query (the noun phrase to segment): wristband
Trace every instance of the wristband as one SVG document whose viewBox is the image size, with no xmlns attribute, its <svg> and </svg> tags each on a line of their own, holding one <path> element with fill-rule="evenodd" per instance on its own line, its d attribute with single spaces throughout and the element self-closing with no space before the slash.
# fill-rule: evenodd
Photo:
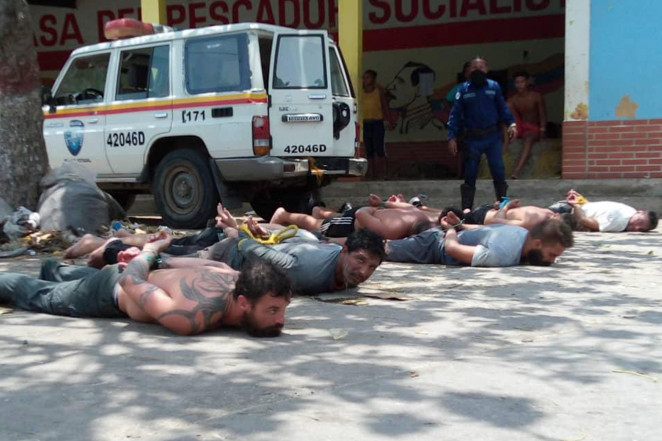
<svg viewBox="0 0 662 441">
<path fill-rule="evenodd" d="M 162 262 L 162 260 L 159 254 L 153 251 L 144 251 L 140 254 L 144 256 L 146 261 L 149 265 L 150 266 L 150 270 L 157 269 L 158 267 Z M 148 254 L 142 254 L 144 253 L 150 253 Z"/>
<path fill-rule="evenodd" d="M 141 253 L 142 256 L 143 254 L 148 263 L 151 262 L 157 257 L 158 253 L 155 252 L 150 250 L 142 250 Z"/>
<path fill-rule="evenodd" d="M 456 228 L 461 226 L 464 222 L 464 219 L 463 219 L 461 220 L 460 221 L 460 222 L 454 225 L 450 225 L 448 226 L 449 230 L 451 228 L 456 229 Z"/>
</svg>

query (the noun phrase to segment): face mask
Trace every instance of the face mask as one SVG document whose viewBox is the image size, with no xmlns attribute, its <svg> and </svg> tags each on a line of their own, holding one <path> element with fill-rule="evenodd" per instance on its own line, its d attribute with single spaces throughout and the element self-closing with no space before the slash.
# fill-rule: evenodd
<svg viewBox="0 0 662 441">
<path fill-rule="evenodd" d="M 485 85 L 487 81 L 487 77 L 485 73 L 479 70 L 474 70 L 470 75 L 470 80 L 473 85 L 477 87 L 481 87 Z"/>
</svg>

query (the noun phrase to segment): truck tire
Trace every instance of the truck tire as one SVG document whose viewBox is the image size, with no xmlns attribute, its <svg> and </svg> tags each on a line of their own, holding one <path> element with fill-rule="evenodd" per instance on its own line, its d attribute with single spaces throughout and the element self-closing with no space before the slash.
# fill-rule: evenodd
<svg viewBox="0 0 662 441">
<path fill-rule="evenodd" d="M 291 188 L 285 189 L 273 190 L 261 193 L 252 199 L 250 203 L 255 212 L 263 219 L 268 222 L 277 208 L 283 207 L 290 212 L 311 214 L 313 207 L 319 204 L 320 199 L 318 190 L 301 189 Z"/>
<path fill-rule="evenodd" d="M 152 189 L 156 205 L 165 224 L 172 228 L 194 229 L 204 227 L 207 220 L 215 217 L 218 198 L 214 183 L 212 173 L 207 162 L 201 155 L 193 150 L 175 150 L 167 154 L 158 165 L 155 172 Z"/>
</svg>

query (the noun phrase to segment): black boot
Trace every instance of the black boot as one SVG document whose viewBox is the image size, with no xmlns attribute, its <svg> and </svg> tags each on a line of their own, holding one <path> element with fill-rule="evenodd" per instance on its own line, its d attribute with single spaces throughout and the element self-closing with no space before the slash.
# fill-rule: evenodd
<svg viewBox="0 0 662 441">
<path fill-rule="evenodd" d="M 474 198 L 476 190 L 475 187 L 472 187 L 467 184 L 463 184 L 460 186 L 461 198 L 461 207 L 463 211 L 466 209 L 472 210 L 473 206 Z"/>
<path fill-rule="evenodd" d="M 508 186 L 506 182 L 501 183 L 497 183 L 495 182 L 494 184 L 496 199 L 497 202 L 502 202 L 502 198 L 507 196 L 507 192 Z"/>
</svg>

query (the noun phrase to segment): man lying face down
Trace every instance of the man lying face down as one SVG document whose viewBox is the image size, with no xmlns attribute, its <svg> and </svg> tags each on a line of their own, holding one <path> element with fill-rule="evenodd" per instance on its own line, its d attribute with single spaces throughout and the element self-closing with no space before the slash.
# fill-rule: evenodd
<svg viewBox="0 0 662 441">
<path fill-rule="evenodd" d="M 572 231 L 566 223 L 558 219 L 548 219 L 538 224 L 530 231 L 518 226 L 496 224 L 458 232 L 454 226 L 459 224 L 459 218 L 451 211 L 442 221 L 442 226 L 447 228 L 445 232 L 441 227 L 430 229 L 409 238 L 387 242 L 386 261 L 498 267 L 522 264 L 541 265 L 550 265 L 568 248 L 574 245 Z"/>
<path fill-rule="evenodd" d="M 285 242 L 274 245 L 264 245 L 252 238 L 230 237 L 197 254 L 202 260 L 213 260 L 227 263 L 231 268 L 240 268 L 246 260 L 258 259 L 268 261 L 285 271 L 292 281 L 294 294 L 312 295 L 355 287 L 369 278 L 384 259 L 384 239 L 379 235 L 366 229 L 362 229 L 349 235 L 344 245 L 314 241 Z"/>
<path fill-rule="evenodd" d="M 571 212 L 576 221 L 578 229 L 594 232 L 647 232 L 655 229 L 658 224 L 658 213 L 648 210 L 638 210 L 623 203 L 607 201 L 590 202 L 579 193 L 571 188 L 567 193 L 565 202 L 559 202 L 551 206 L 552 210 L 563 213 Z"/>
<path fill-rule="evenodd" d="M 367 280 L 381 263 L 384 257 L 384 240 L 379 234 L 363 229 L 351 233 L 343 245 L 321 242 L 314 235 L 303 230 L 298 231 L 295 236 L 281 243 L 266 245 L 240 232 L 236 221 L 230 213 L 219 204 L 218 228 L 226 238 L 196 253 L 181 257 L 162 255 L 172 249 L 172 244 L 162 250 L 160 268 L 175 268 L 199 266 L 214 266 L 220 262 L 226 263 L 232 268 L 240 270 L 246 261 L 256 258 L 272 263 L 286 273 L 292 282 L 292 293 L 311 295 L 354 287 Z M 118 252 L 129 253 L 130 245 L 139 241 L 146 242 L 146 237 L 125 243 L 101 239 L 95 242 L 95 246 L 101 245 L 91 253 L 103 258 L 94 260 L 102 265 L 118 261 Z M 254 219 L 249 218 L 247 224 L 257 238 L 268 232 L 260 227 Z"/>
<path fill-rule="evenodd" d="M 241 327 L 253 336 L 272 337 L 279 335 L 284 325 L 285 311 L 291 299 L 291 282 L 282 271 L 270 263 L 258 260 L 248 262 L 239 272 L 221 263 L 211 261 L 211 266 L 198 266 L 150 271 L 158 252 L 169 245 L 169 238 L 162 236 L 158 241 L 146 244 L 142 251 L 135 249 L 120 252 L 120 264 L 108 265 L 101 270 L 93 268 L 63 265 L 52 259 L 43 262 L 40 280 L 22 274 L 0 273 L 0 301 L 26 310 L 51 314 L 78 317 L 130 318 L 142 322 L 155 322 L 178 334 L 185 335 L 197 334 L 221 327 Z M 124 271 L 120 271 L 128 258 L 132 258 Z"/>
<path fill-rule="evenodd" d="M 519 199 L 514 199 L 502 206 L 498 203 L 483 205 L 467 213 L 461 213 L 464 225 L 490 225 L 495 224 L 516 225 L 531 230 L 539 223 L 551 218 L 558 218 L 569 224 L 572 230 L 574 223 L 574 217 L 569 213 L 557 213 L 548 208 L 533 206 L 521 206 Z M 452 211 L 457 214 L 459 210 L 452 207 L 446 207 L 441 214 L 443 216 Z"/>
</svg>

